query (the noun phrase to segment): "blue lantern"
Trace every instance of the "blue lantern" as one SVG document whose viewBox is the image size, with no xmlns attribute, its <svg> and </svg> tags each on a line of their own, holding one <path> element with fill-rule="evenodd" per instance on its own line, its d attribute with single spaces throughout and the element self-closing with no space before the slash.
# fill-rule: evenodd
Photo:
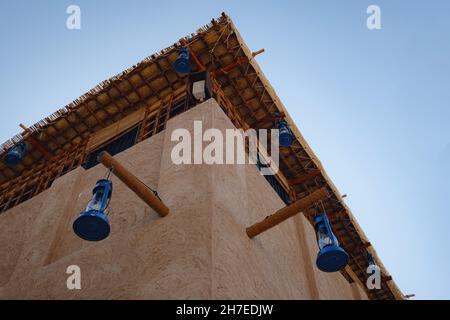
<svg viewBox="0 0 450 320">
<path fill-rule="evenodd" d="M 74 232 L 82 239 L 90 241 L 99 241 L 105 239 L 110 234 L 110 227 L 108 219 L 105 214 L 107 208 L 111 199 L 112 193 L 112 184 L 111 180 L 102 179 L 97 182 L 95 187 L 93 190 L 93 196 L 86 208 L 74 222 L 73 227 Z"/>
<path fill-rule="evenodd" d="M 377 265 L 373 256 L 368 252 L 367 253 L 367 258 L 369 266 L 371 265 L 376 266 L 377 266 Z"/>
<path fill-rule="evenodd" d="M 281 119 L 277 124 L 277 126 L 276 126 L 279 131 L 279 142 L 282 147 L 289 147 L 292 143 L 294 139 L 294 136 L 285 119 Z"/>
<path fill-rule="evenodd" d="M 317 236 L 317 240 L 320 251 L 319 252 L 316 260 L 316 264 L 319 269 L 324 272 L 334 272 L 338 271 L 342 269 L 347 265 L 349 258 L 346 252 L 340 247 L 337 239 L 333 233 L 326 214 L 318 214 L 314 219 L 314 224 Z"/>
<path fill-rule="evenodd" d="M 13 167 L 17 165 L 21 162 L 24 157 L 26 153 L 27 147 L 24 141 L 22 140 L 12 147 L 7 153 L 5 157 L 5 160 L 8 165 Z"/>
<path fill-rule="evenodd" d="M 184 74 L 189 73 L 191 69 L 190 58 L 190 53 L 189 48 L 180 48 L 179 50 L 178 57 L 174 63 L 174 67 L 177 73 Z"/>
</svg>

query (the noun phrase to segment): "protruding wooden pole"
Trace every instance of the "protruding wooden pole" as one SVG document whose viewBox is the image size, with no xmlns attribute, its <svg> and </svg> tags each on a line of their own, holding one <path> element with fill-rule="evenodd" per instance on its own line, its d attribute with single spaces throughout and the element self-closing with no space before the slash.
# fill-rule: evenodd
<svg viewBox="0 0 450 320">
<path fill-rule="evenodd" d="M 253 52 L 252 53 L 252 57 L 254 57 L 260 54 L 265 52 L 265 49 L 263 48 L 257 51 Z"/>
<path fill-rule="evenodd" d="M 247 235 L 252 238 L 261 233 L 277 225 L 287 219 L 306 209 L 315 203 L 327 197 L 327 192 L 325 187 L 322 188 L 295 202 L 290 205 L 279 210 L 275 213 L 267 217 L 262 221 L 251 226 L 246 229 Z"/>
<path fill-rule="evenodd" d="M 98 159 L 99 162 L 109 169 L 113 169 L 113 174 L 116 176 L 126 185 L 134 192 L 146 203 L 157 212 L 160 216 L 164 217 L 169 213 L 169 209 L 153 192 L 138 179 L 132 174 L 108 153 L 109 152 L 104 151 L 99 154 Z"/>
</svg>

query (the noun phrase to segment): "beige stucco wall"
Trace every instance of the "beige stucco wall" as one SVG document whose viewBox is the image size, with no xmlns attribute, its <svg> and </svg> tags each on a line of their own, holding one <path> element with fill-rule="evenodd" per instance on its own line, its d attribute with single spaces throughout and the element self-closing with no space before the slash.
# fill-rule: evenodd
<svg viewBox="0 0 450 320">
<path fill-rule="evenodd" d="M 170 134 L 176 128 L 185 128 L 193 132 L 193 120 L 203 120 L 203 130 L 213 127 L 220 129 L 235 128 L 213 99 L 208 101 L 170 120 L 165 131 L 123 152 L 115 157 L 146 184 L 157 189 L 160 196 L 171 210 L 167 217 L 161 218 L 113 176 L 114 191 L 109 214 L 112 232 L 107 239 L 96 243 L 86 242 L 76 237 L 71 228 L 72 222 L 84 208 L 89 199 L 96 180 L 103 176 L 106 170 L 100 165 L 88 170 L 79 168 L 55 181 L 51 188 L 32 199 L 0 215 L 0 299 L 253 299 L 367 299 L 364 291 L 348 283 L 340 273 L 328 274 L 318 271 L 314 263 L 317 250 L 314 232 L 311 226 L 301 214 L 252 239 L 246 237 L 245 228 L 284 206 L 282 202 L 254 165 L 174 165 L 171 160 L 171 151 L 176 142 L 172 142 Z M 78 265 L 81 269 L 82 290 L 68 290 L 66 268 L 70 265 Z"/>
</svg>

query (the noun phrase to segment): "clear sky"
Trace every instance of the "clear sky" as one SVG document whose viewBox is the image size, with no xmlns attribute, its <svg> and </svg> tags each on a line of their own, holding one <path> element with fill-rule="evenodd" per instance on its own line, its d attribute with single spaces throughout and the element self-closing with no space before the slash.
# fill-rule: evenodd
<svg viewBox="0 0 450 320">
<path fill-rule="evenodd" d="M 424 0 L 393 1 L 371 0 L 325 1 L 321 0 L 299 1 L 228 0 L 184 1 L 113 1 L 97 0 L 47 1 L 0 0 L 0 120 L 0 143 L 20 132 L 19 122 L 29 126 L 67 104 L 99 83 L 194 31 L 224 11 L 231 16 L 251 50 L 267 49 L 256 59 L 339 190 L 348 195 L 347 202 L 387 268 L 404 294 L 415 293 L 418 299 L 450 299 L 450 249 L 449 215 L 450 181 L 450 1 Z M 66 9 L 71 3 L 81 7 L 81 30 L 69 31 L 66 27 Z M 377 4 L 381 10 L 381 30 L 367 30 L 367 6 Z"/>
</svg>

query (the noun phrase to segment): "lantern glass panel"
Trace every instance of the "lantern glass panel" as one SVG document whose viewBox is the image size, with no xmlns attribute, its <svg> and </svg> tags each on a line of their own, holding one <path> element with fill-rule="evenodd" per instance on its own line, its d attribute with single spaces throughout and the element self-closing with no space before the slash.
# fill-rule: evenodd
<svg viewBox="0 0 450 320">
<path fill-rule="evenodd" d="M 102 203 L 103 193 L 101 192 L 96 192 L 88 204 L 86 208 L 86 211 L 90 211 L 93 210 L 98 211 L 102 211 Z"/>
<path fill-rule="evenodd" d="M 330 236 L 326 227 L 325 224 L 323 224 L 318 227 L 317 235 L 319 248 L 322 249 L 327 246 L 333 244 L 333 240 Z"/>
</svg>

